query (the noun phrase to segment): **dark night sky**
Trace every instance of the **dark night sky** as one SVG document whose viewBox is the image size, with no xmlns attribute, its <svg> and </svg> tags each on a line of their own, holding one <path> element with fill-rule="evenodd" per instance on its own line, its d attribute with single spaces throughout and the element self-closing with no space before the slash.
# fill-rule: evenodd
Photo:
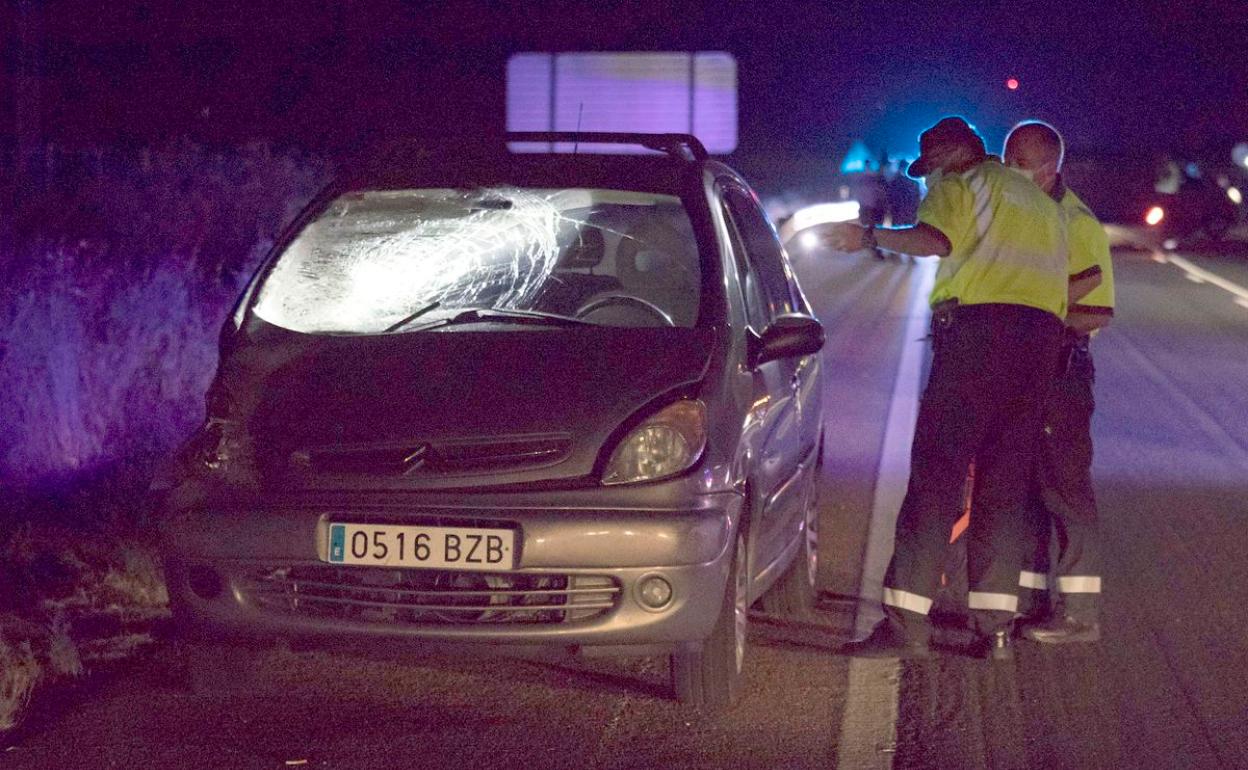
<svg viewBox="0 0 1248 770">
<path fill-rule="evenodd" d="M 742 3 L 708 2 L 555 4 L 454 1 L 441 4 L 385 0 L 341 4 L 292 2 L 202 2 L 23 0 L 39 11 L 41 128 L 60 143 L 154 142 L 181 136 L 225 144 L 261 137 L 315 147 L 338 144 L 366 128 L 392 133 L 445 123 L 496 128 L 502 125 L 503 68 L 508 53 L 536 50 L 728 50 L 739 59 L 741 152 L 834 153 L 856 136 L 881 149 L 910 150 L 918 131 L 946 112 L 965 112 L 998 145 L 1007 127 L 1024 116 L 1050 119 L 1063 129 L 1075 150 L 1147 154 L 1159 150 L 1228 154 L 1231 142 L 1248 139 L 1248 2 L 1180 4 L 1089 3 Z M 0 104 L 6 126 L 15 126 L 17 101 L 31 94 L 31 81 L 16 78 L 21 26 L 15 0 L 5 4 L 5 86 Z M 1017 92 L 1005 88 L 1008 76 L 1021 80 Z"/>
</svg>

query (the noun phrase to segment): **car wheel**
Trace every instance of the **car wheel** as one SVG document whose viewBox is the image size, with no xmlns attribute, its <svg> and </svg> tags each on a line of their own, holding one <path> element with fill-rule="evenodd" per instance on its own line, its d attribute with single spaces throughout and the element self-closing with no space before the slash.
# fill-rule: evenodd
<svg viewBox="0 0 1248 770">
<path fill-rule="evenodd" d="M 745 532 L 739 532 L 736 539 L 730 569 L 719 616 L 709 637 L 704 641 L 699 651 L 672 654 L 670 663 L 671 683 L 676 698 L 681 702 L 711 711 L 726 708 L 734 702 L 739 691 L 745 653 L 748 618 L 748 592 L 749 578 Z"/>
<path fill-rule="evenodd" d="M 801 546 L 785 572 L 760 600 L 760 609 L 769 614 L 799 619 L 808 618 L 813 612 L 816 603 L 819 547 L 818 536 L 819 507 L 812 494 L 805 511 Z"/>
</svg>

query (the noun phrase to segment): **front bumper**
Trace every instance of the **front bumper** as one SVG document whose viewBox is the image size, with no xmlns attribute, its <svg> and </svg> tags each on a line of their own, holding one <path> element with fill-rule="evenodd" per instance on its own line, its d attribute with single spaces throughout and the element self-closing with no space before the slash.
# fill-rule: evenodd
<svg viewBox="0 0 1248 770">
<path fill-rule="evenodd" d="M 743 504 L 740 494 L 722 492 L 697 496 L 689 505 L 661 509 L 593 508 L 582 505 L 534 505 L 538 501 L 517 496 L 513 505 L 468 506 L 464 505 L 414 506 L 410 504 L 311 506 L 227 508 L 204 507 L 170 514 L 163 522 L 161 536 L 171 600 L 179 626 L 194 636 L 263 638 L 313 642 L 381 642 L 387 646 L 441 645 L 582 648 L 582 652 L 678 649 L 697 644 L 708 636 L 719 613 L 730 564 L 732 538 Z M 523 545 L 517 568 L 504 576 L 548 576 L 573 584 L 614 585 L 610 607 L 596 614 L 568 613 L 559 622 L 465 622 L 462 614 L 454 616 L 456 622 L 422 622 L 409 617 L 370 617 L 359 614 L 310 612 L 294 602 L 279 607 L 257 594 L 255 576 L 323 569 L 323 535 L 330 521 L 351 521 L 355 516 L 395 523 L 427 523 L 517 527 Z M 638 587 L 643 578 L 659 574 L 672 586 L 672 599 L 660 610 L 649 609 L 640 601 Z M 219 591 L 203 591 L 204 574 L 217 576 Z"/>
</svg>

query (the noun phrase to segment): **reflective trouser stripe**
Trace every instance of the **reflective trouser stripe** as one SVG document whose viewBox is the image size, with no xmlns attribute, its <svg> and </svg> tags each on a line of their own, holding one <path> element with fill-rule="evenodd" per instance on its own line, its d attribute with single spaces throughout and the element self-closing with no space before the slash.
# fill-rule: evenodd
<svg viewBox="0 0 1248 770">
<path fill-rule="evenodd" d="M 1042 573 L 1033 572 L 1024 570 L 1020 572 L 1019 583 L 1020 587 L 1036 590 L 1047 590 L 1048 586 L 1047 575 Z"/>
<path fill-rule="evenodd" d="M 883 591 L 883 604 L 924 615 L 928 615 L 934 600 L 907 591 L 885 587 Z"/>
<path fill-rule="evenodd" d="M 1059 576 L 1057 580 L 1057 588 L 1060 593 L 1101 593 L 1101 576 Z"/>
<path fill-rule="evenodd" d="M 1019 600 L 1017 595 L 997 593 L 993 593 L 970 591 L 968 595 L 968 607 L 973 610 L 991 610 L 1011 612 L 1017 612 Z"/>
</svg>

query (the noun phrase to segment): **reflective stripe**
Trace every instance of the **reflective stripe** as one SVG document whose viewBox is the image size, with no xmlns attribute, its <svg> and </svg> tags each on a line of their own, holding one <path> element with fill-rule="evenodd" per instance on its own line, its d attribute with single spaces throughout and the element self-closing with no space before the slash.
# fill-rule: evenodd
<svg viewBox="0 0 1248 770">
<path fill-rule="evenodd" d="M 883 591 L 883 604 L 924 615 L 928 615 L 934 600 L 907 591 L 885 587 Z"/>
<path fill-rule="evenodd" d="M 986 181 L 982 176 L 975 176 L 969 181 L 969 186 L 973 194 L 975 207 L 974 216 L 976 221 L 978 234 L 981 239 L 986 236 L 992 219 L 990 206 L 991 200 Z"/>
<path fill-rule="evenodd" d="M 1057 580 L 1057 585 L 1059 593 L 1101 593 L 1101 576 L 1059 576 Z"/>
<path fill-rule="evenodd" d="M 1029 571 L 1024 570 L 1020 572 L 1019 583 L 1020 587 L 1036 590 L 1047 590 L 1048 586 L 1046 574 Z"/>
<path fill-rule="evenodd" d="M 1010 594 L 980 592 L 970 591 L 968 595 L 968 607 L 973 610 L 991 610 L 1011 612 L 1018 612 L 1018 596 Z"/>
</svg>

